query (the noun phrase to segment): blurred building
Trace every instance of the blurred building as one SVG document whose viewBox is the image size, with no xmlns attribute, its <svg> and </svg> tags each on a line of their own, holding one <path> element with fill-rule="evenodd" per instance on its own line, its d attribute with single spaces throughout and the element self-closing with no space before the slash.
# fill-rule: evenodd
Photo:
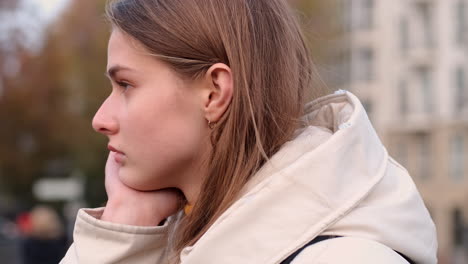
<svg viewBox="0 0 468 264">
<path fill-rule="evenodd" d="M 339 72 L 347 78 L 340 87 L 351 91 L 359 97 L 369 112 L 371 120 L 392 156 L 409 170 L 421 193 L 429 209 L 438 229 L 440 263 L 468 263 L 468 259 L 462 259 L 468 252 L 468 181 L 468 0 L 341 0 L 343 5 L 344 22 L 346 34 L 341 46 L 341 57 L 344 62 Z"/>
</svg>

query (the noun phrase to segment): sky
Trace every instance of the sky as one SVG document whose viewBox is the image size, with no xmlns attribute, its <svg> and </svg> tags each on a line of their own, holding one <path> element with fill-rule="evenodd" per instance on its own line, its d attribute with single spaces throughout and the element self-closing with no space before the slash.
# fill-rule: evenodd
<svg viewBox="0 0 468 264">
<path fill-rule="evenodd" d="M 47 27 L 65 10 L 67 6 L 72 0 L 18 0 L 18 9 L 13 11 L 0 9 L 0 48 L 4 57 L 1 61 L 3 65 L 0 65 L 1 75 L 10 76 L 16 75 L 20 69 L 20 65 L 18 60 L 14 54 L 16 48 L 15 41 L 18 42 L 32 53 L 39 53 L 44 43 L 44 37 Z M 1 78 L 0 80 L 0 97 L 2 92 Z M 19 39 L 17 32 L 21 32 Z"/>
<path fill-rule="evenodd" d="M 54 21 L 67 6 L 71 0 L 19 0 L 18 9 L 15 11 L 10 11 L 0 10 L 0 43 L 4 48 L 8 49 L 9 43 L 12 39 L 12 32 L 19 29 L 23 34 L 21 41 L 25 46 L 33 50 L 40 50 L 42 38 L 46 28 Z"/>
<path fill-rule="evenodd" d="M 71 0 L 27 0 L 27 2 L 32 2 L 32 3 L 36 2 L 39 6 L 40 13 L 41 13 L 45 20 L 50 21 L 54 19 L 67 5 L 70 1 Z"/>
</svg>

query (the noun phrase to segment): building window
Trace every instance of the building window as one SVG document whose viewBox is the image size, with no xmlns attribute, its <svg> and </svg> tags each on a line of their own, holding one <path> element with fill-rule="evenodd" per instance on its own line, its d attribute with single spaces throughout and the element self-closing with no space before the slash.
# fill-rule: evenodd
<svg viewBox="0 0 468 264">
<path fill-rule="evenodd" d="M 420 110 L 424 113 L 431 113 L 433 108 L 433 98 L 432 91 L 433 93 L 432 85 L 432 81 L 431 70 L 427 67 L 419 67 L 418 69 L 417 67 L 415 74 L 419 88 L 422 101 L 422 106 Z"/>
<path fill-rule="evenodd" d="M 462 135 L 456 135 L 451 139 L 450 148 L 450 174 L 452 179 L 456 181 L 459 181 L 463 179 L 464 169 L 464 139 Z"/>
<path fill-rule="evenodd" d="M 408 94 L 408 90 L 407 83 L 405 80 L 401 80 L 399 84 L 399 111 L 402 117 L 404 117 L 408 114 L 409 110 L 409 106 L 408 99 L 409 101 Z"/>
<path fill-rule="evenodd" d="M 455 208 L 452 212 L 453 230 L 453 244 L 456 246 L 462 246 L 464 243 L 464 239 L 465 227 L 464 223 L 465 223 L 462 212 L 459 208 Z"/>
<path fill-rule="evenodd" d="M 372 123 L 373 110 L 372 103 L 368 100 L 362 100 L 362 104 L 368 116 Z"/>
<path fill-rule="evenodd" d="M 352 29 L 361 30 L 369 30 L 373 27 L 373 23 L 374 1 L 376 0 L 359 0 L 355 1 L 351 1 L 352 4 L 351 9 L 351 17 Z"/>
<path fill-rule="evenodd" d="M 467 29 L 468 31 L 467 24 L 467 5 L 466 0 L 459 0 L 455 7 L 456 9 L 456 17 L 455 15 L 456 21 L 456 32 L 455 30 L 456 36 L 456 40 L 457 44 L 463 45 L 465 43 L 466 39 Z"/>
<path fill-rule="evenodd" d="M 340 1 L 341 5 L 340 6 L 341 10 L 340 11 L 342 15 L 343 27 L 346 32 L 351 32 L 353 23 L 352 17 L 353 11 L 352 1 L 350 0 L 344 0 Z"/>
<path fill-rule="evenodd" d="M 405 141 L 401 140 L 397 145 L 396 154 L 397 161 L 404 167 L 407 169 L 408 169 L 408 161 L 409 157 L 408 152 L 408 147 Z"/>
<path fill-rule="evenodd" d="M 355 73 L 355 79 L 359 81 L 369 81 L 373 80 L 374 74 L 373 69 L 374 61 L 374 57 L 373 50 L 370 48 L 362 48 L 357 50 L 356 55 L 356 62 L 354 66 L 353 72 Z"/>
<path fill-rule="evenodd" d="M 409 24 L 408 19 L 404 18 L 402 18 L 400 22 L 400 48 L 402 52 L 402 54 L 406 55 L 410 45 L 409 30 Z"/>
<path fill-rule="evenodd" d="M 372 28 L 373 26 L 373 18 L 374 4 L 374 0 L 361 0 L 362 10 L 362 18 L 360 28 L 366 30 L 368 30 Z"/>
<path fill-rule="evenodd" d="M 416 15 L 418 19 L 419 23 L 420 31 L 419 29 L 420 35 L 419 43 L 422 47 L 426 48 L 430 48 L 433 47 L 433 39 L 434 41 L 433 35 L 432 14 L 432 7 L 430 3 L 425 2 L 421 2 L 417 4 L 416 5 Z"/>
<path fill-rule="evenodd" d="M 419 155 L 417 155 L 418 163 L 418 169 L 419 177 L 421 180 L 425 180 L 431 177 L 431 163 L 430 158 L 431 154 L 430 139 L 429 135 L 424 134 L 419 136 L 418 137 L 417 141 L 418 145 L 418 149 Z"/>
<path fill-rule="evenodd" d="M 468 84 L 466 78 L 466 72 L 464 68 L 462 67 L 458 67 L 455 72 L 455 109 L 456 113 L 459 113 L 463 111 L 466 106 L 468 100 L 467 91 L 467 86 Z"/>
<path fill-rule="evenodd" d="M 342 86 L 349 85 L 351 81 L 351 52 L 349 49 L 345 49 L 340 52 L 336 52 L 336 57 L 332 58 L 332 59 L 335 64 L 330 66 L 333 71 L 330 73 L 331 77 L 329 80 L 330 83 L 338 86 Z"/>
</svg>

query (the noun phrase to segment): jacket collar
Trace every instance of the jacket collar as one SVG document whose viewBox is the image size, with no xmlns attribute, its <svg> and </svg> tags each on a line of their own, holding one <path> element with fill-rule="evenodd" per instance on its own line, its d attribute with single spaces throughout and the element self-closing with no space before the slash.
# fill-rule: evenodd
<svg viewBox="0 0 468 264">
<path fill-rule="evenodd" d="M 264 166 L 245 187 L 240 198 L 223 214 L 195 245 L 184 249 L 181 255 L 182 263 L 246 263 L 278 263 L 289 255 L 345 216 L 363 200 L 382 178 L 386 169 L 388 155 L 370 122 L 361 103 L 352 93 L 340 91 L 333 94 L 320 98 L 306 105 L 306 114 L 303 120 L 308 125 L 299 131 L 295 139 L 285 144 Z"/>
</svg>

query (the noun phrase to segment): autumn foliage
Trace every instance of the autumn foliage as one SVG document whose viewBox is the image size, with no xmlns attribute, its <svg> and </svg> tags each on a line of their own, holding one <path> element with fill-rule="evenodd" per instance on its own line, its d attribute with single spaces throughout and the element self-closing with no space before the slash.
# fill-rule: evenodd
<svg viewBox="0 0 468 264">
<path fill-rule="evenodd" d="M 32 201 L 31 186 L 40 177 L 67 177 L 78 170 L 87 177 L 92 190 L 95 185 L 99 193 L 103 193 L 101 181 L 93 180 L 102 175 L 105 158 L 105 138 L 98 135 L 91 129 L 91 118 L 110 90 L 109 85 L 103 74 L 106 66 L 106 48 L 109 29 L 102 16 L 104 1 L 74 1 L 70 9 L 49 28 L 42 51 L 38 54 L 34 54 L 23 48 L 18 48 L 15 55 L 20 60 L 21 70 L 17 75 L 3 80 L 3 93 L 0 99 L 0 180 L 3 184 L 2 191 L 23 199 L 27 202 Z M 89 197 L 93 197 L 91 190 Z"/>
<path fill-rule="evenodd" d="M 48 29 L 43 48 L 39 54 L 34 54 L 23 48 L 16 49 L 15 57 L 19 60 L 21 67 L 19 73 L 10 78 L 0 77 L 3 83 L 3 91 L 0 97 L 0 191 L 28 203 L 35 202 L 30 189 L 34 182 L 43 177 L 68 177 L 79 170 L 86 179 L 86 198 L 91 205 L 97 205 L 105 200 L 103 185 L 103 174 L 106 155 L 106 138 L 92 131 L 91 120 L 100 105 L 110 91 L 110 86 L 103 73 L 106 67 L 106 52 L 109 27 L 102 17 L 105 0 L 75 0 L 64 14 Z M 334 18 L 332 0 L 291 0 L 301 11 L 304 24 L 310 40 L 312 52 L 319 65 L 327 62 L 330 43 L 336 36 L 337 32 L 332 22 Z M 0 65 L 5 63 L 6 56 L 0 51 Z"/>
</svg>

